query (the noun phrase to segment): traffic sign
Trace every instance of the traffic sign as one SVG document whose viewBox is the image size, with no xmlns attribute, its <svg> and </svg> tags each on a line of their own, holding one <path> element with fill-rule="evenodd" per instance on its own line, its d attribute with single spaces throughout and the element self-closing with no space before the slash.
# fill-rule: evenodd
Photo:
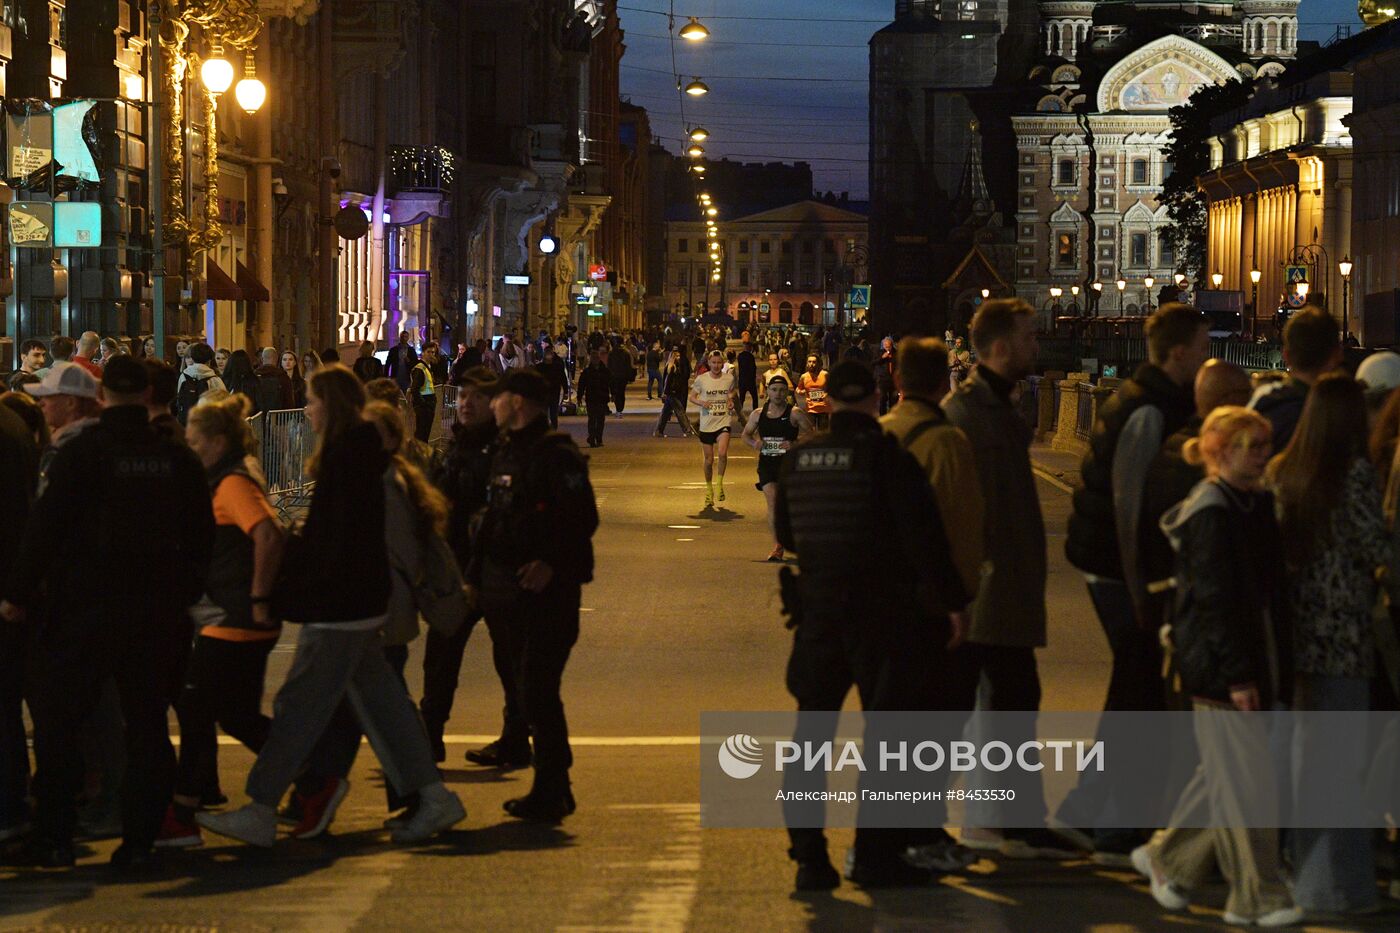
<svg viewBox="0 0 1400 933">
<path fill-rule="evenodd" d="M 1308 281 L 1308 267 L 1300 265 L 1286 266 L 1286 281 L 1291 284 L 1296 284 Z"/>
<path fill-rule="evenodd" d="M 771 304 L 768 302 L 761 302 L 758 307 L 761 313 L 769 313 L 771 310 Z"/>
<path fill-rule="evenodd" d="M 867 309 L 870 307 L 871 289 L 871 285 L 855 285 L 850 288 L 847 300 L 847 306 L 853 309 Z"/>
</svg>

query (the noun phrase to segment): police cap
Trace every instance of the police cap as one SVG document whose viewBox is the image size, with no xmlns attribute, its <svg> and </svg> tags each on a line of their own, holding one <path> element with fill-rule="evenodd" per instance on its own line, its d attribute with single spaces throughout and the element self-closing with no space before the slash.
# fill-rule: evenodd
<svg viewBox="0 0 1400 933">
<path fill-rule="evenodd" d="M 549 385 L 541 374 L 532 369 L 515 369 L 507 373 L 500 382 L 499 391 L 515 394 L 542 407 L 547 407 L 552 404 L 557 394 Z"/>
<path fill-rule="evenodd" d="M 827 392 L 829 397 L 843 403 L 858 403 L 874 395 L 877 389 L 873 373 L 868 367 L 855 360 L 845 360 L 840 363 L 829 373 L 827 381 Z"/>
<path fill-rule="evenodd" d="M 143 392 L 149 387 L 150 381 L 145 367 L 139 360 L 127 355 L 117 355 L 108 360 L 103 371 L 102 384 L 104 389 L 119 395 L 135 395 Z"/>
</svg>

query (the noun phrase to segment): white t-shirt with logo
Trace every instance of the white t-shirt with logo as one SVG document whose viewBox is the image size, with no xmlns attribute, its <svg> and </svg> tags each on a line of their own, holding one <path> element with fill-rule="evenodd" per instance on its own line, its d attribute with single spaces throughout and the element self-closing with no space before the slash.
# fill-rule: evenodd
<svg viewBox="0 0 1400 933">
<path fill-rule="evenodd" d="M 716 376 L 710 373 L 703 374 L 695 378 L 692 387 L 693 393 L 699 398 L 701 406 L 701 421 L 699 430 L 706 432 L 717 431 L 730 426 L 732 415 L 731 400 L 736 384 L 736 376 L 732 371 Z"/>
</svg>

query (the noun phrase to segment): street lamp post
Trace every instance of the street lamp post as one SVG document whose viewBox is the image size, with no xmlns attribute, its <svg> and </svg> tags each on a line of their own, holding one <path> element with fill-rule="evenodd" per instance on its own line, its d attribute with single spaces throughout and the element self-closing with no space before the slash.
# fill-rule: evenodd
<svg viewBox="0 0 1400 933">
<path fill-rule="evenodd" d="M 1349 313 L 1350 281 L 1353 265 L 1348 253 L 1338 265 L 1343 284 L 1342 307 L 1342 336 L 1344 343 L 1349 335 Z"/>
<path fill-rule="evenodd" d="M 1252 269 L 1250 273 L 1251 283 L 1251 291 L 1250 318 L 1248 330 L 1248 337 L 1253 340 L 1257 323 L 1257 300 L 1259 283 L 1262 275 L 1261 271 L 1257 269 Z"/>
<path fill-rule="evenodd" d="M 1093 300 L 1092 317 L 1097 318 L 1099 315 L 1099 307 L 1103 286 L 1101 281 L 1095 280 L 1091 286 L 1094 292 Z"/>
<path fill-rule="evenodd" d="M 1144 278 L 1145 310 L 1146 315 L 1152 314 L 1152 292 L 1155 282 L 1154 277 L 1149 275 Z"/>
<path fill-rule="evenodd" d="M 1118 291 L 1119 299 L 1118 317 L 1123 317 L 1125 309 L 1124 306 L 1124 291 L 1127 285 L 1126 279 L 1120 278 L 1116 280 L 1115 285 Z"/>
</svg>

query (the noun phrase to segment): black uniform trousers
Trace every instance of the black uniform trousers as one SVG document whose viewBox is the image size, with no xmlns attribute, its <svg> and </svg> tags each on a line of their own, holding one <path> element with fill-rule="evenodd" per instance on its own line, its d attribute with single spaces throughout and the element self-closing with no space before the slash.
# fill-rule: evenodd
<svg viewBox="0 0 1400 933">
<path fill-rule="evenodd" d="M 580 585 L 552 583 L 541 593 L 484 591 L 483 606 L 494 649 L 498 644 L 511 679 L 506 685 L 507 697 L 502 743 L 516 747 L 517 735 L 510 723 L 516 710 L 534 741 L 534 784 L 531 794 L 555 795 L 569 789 L 568 773 L 572 763 L 565 712 L 560 692 L 563 672 L 579 631 Z"/>
<path fill-rule="evenodd" d="M 611 390 L 614 407 L 620 415 L 625 409 L 627 390 L 630 383 L 628 379 L 613 379 L 611 385 Z"/>
<path fill-rule="evenodd" d="M 83 786 L 84 768 L 78 737 L 80 728 L 96 705 L 106 677 L 115 678 L 125 724 L 126 765 L 121 788 L 123 842 L 135 850 L 147 850 L 154 842 L 175 783 L 176 758 L 168 730 L 167 712 L 178 692 L 191 643 L 190 624 L 183 609 L 159 609 L 139 616 L 124 614 L 109 607 L 106 611 L 79 618 L 50 618 L 39 633 L 32 653 L 34 677 L 31 710 L 34 722 L 36 833 L 54 842 L 70 843 L 76 828 L 76 799 Z"/>
<path fill-rule="evenodd" d="M 15 624 L 0 621 L 0 830 L 26 822 L 28 811 L 26 800 L 29 781 L 29 757 L 22 706 L 26 698 L 29 629 L 27 623 Z"/>
<path fill-rule="evenodd" d="M 797 701 L 799 712 L 795 742 L 819 744 L 833 740 L 836 713 L 853 685 L 866 712 L 934 709 L 939 655 L 948 638 L 946 624 L 909 627 L 872 618 L 867 610 L 849 612 L 846 619 L 823 621 L 806 618 L 796 630 L 786 678 L 788 689 Z M 822 802 L 787 800 L 783 807 L 791 844 L 789 855 L 799 863 L 826 858 L 826 839 L 822 827 L 825 806 Z M 858 863 L 877 865 L 899 856 L 916 837 L 910 829 L 869 827 L 870 809 L 863 802 L 857 817 L 855 856 Z M 785 768 L 784 791 L 809 791 L 825 789 L 825 774 Z M 872 749 L 885 739 L 882 728 L 867 721 L 863 747 Z M 872 771 L 862 776 L 862 788 L 869 788 L 878 775 Z"/>
<path fill-rule="evenodd" d="M 591 399 L 587 405 L 587 438 L 590 443 L 602 443 L 608 409 L 606 400 L 596 404 Z"/>
<path fill-rule="evenodd" d="M 425 442 L 429 440 L 437 410 L 437 395 L 418 395 L 414 397 L 413 404 L 415 415 L 415 437 L 419 440 Z"/>
<path fill-rule="evenodd" d="M 429 628 L 425 646 L 424 669 L 424 687 L 420 710 L 432 745 L 438 749 L 451 712 L 465 648 L 472 631 L 482 616 L 476 612 L 450 639 Z M 487 629 L 491 638 L 493 664 L 502 685 L 504 697 L 503 724 L 498 745 L 505 758 L 519 761 L 528 760 L 530 753 L 529 729 L 519 708 L 519 702 L 512 688 L 515 662 L 509 637 L 500 636 L 498 627 L 493 628 L 491 619 L 486 619 Z"/>
</svg>

